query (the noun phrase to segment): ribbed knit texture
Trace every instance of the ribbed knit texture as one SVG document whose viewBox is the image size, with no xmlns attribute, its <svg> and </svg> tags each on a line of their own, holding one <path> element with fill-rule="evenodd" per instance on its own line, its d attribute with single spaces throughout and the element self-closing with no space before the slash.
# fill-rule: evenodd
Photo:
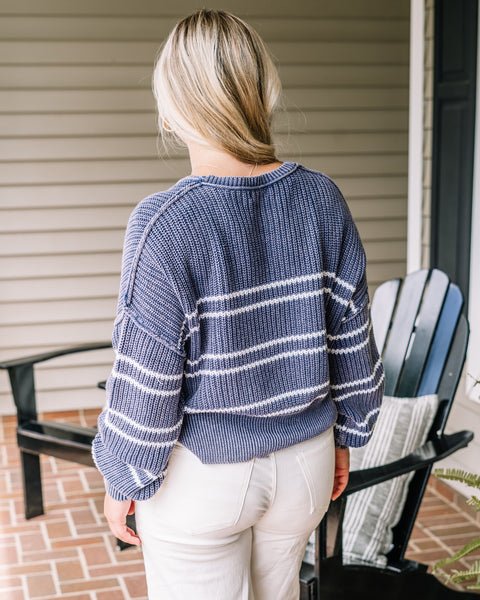
<svg viewBox="0 0 480 600">
<path fill-rule="evenodd" d="M 93 457 L 106 482 L 107 492 L 117 500 L 150 498 L 162 484 L 173 445 L 178 440 L 206 463 L 226 463 L 250 460 L 314 437 L 335 424 L 336 445 L 363 446 L 370 438 L 382 398 L 384 373 L 371 331 L 364 251 L 350 213 L 336 185 L 326 176 L 290 161 L 275 170 L 255 177 L 186 176 L 169 189 L 144 199 L 131 214 L 125 240 L 120 294 L 113 336 L 116 359 L 107 383 L 107 404 L 98 420 L 99 430 L 93 444 Z"/>
</svg>

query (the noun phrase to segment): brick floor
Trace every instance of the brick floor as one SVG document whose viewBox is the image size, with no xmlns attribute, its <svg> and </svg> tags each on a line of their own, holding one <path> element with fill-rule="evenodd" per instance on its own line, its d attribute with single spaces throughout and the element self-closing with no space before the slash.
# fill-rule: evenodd
<svg viewBox="0 0 480 600">
<path fill-rule="evenodd" d="M 146 600 L 146 587 L 141 549 L 132 547 L 119 553 L 102 513 L 104 492 L 102 478 L 95 469 L 47 457 L 41 457 L 46 514 L 28 521 L 23 517 L 23 501 L 18 451 L 15 442 L 16 417 L 2 417 L 0 421 L 0 547 L 0 599 L 5 600 L 48 600 L 62 598 L 69 600 Z M 439 480 L 432 479 L 426 492 L 408 550 L 407 557 L 429 565 L 459 549 L 467 540 L 480 535 L 480 517 L 465 504 L 465 499 Z M 51 418 L 91 425 L 95 423 L 98 411 L 88 410 L 44 415 Z M 467 567 L 473 559 L 464 559 L 461 566 Z"/>
</svg>

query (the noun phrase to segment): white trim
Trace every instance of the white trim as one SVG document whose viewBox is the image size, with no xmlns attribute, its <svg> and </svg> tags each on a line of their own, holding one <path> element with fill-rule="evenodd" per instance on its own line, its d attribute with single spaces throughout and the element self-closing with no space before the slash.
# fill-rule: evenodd
<svg viewBox="0 0 480 600">
<path fill-rule="evenodd" d="M 422 253 L 422 215 L 423 193 L 423 132 L 424 78 L 424 0 L 411 0 L 410 17 L 410 71 L 409 94 L 409 138 L 408 161 L 408 226 L 407 249 L 407 273 L 421 269 Z"/>
<path fill-rule="evenodd" d="M 469 375 L 480 378 L 480 254 L 480 44 L 477 43 L 477 78 L 476 101 L 476 118 L 474 152 L 474 170 L 473 179 L 472 202 L 471 241 L 469 291 L 469 314 L 470 334 L 467 358 L 467 372 L 466 383 L 468 396 L 480 403 L 480 386 L 473 387 L 473 380 Z M 480 24 L 480 13 L 479 15 L 479 26 Z"/>
</svg>

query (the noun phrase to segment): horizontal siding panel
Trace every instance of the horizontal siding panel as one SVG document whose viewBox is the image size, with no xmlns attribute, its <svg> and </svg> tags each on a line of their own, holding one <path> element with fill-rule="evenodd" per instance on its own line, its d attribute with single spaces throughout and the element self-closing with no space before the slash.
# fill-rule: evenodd
<svg viewBox="0 0 480 600">
<path fill-rule="evenodd" d="M 106 364 L 104 365 L 92 365 L 84 367 L 61 368 L 51 369 L 47 371 L 39 369 L 35 372 L 36 385 L 37 389 L 43 391 L 63 390 L 77 388 L 83 388 L 90 384 L 90 389 L 96 392 L 100 397 L 106 393 L 102 390 L 96 388 L 98 382 L 103 381 L 107 378 L 111 369 L 111 365 Z M 9 387 L 4 378 L 0 378 L 0 394 L 4 394 L 8 393 Z"/>
<path fill-rule="evenodd" d="M 105 275 L 115 273 L 119 273 L 121 265 L 121 251 L 116 252 L 70 255 L 66 254 L 56 255 L 41 255 L 0 257 L 0 280 L 10 279 L 8 280 L 23 279 L 33 277 L 61 277 L 79 275 Z M 1 323 L 2 315 L 0 316 Z"/>
<path fill-rule="evenodd" d="M 107 19 L 99 19 L 93 16 L 75 16 L 75 17 L 52 15 L 46 16 L 40 15 L 32 16 L 28 15 L 3 16 L 0 20 L 0 38 L 4 40 L 28 39 L 69 40 L 117 40 L 126 41 L 149 40 L 159 43 L 167 37 L 174 20 L 155 16 L 141 17 L 134 15 L 127 17 L 121 17 L 113 14 Z M 368 21 L 364 14 L 356 18 L 352 18 L 348 15 L 341 19 L 333 17 L 320 19 L 314 17 L 307 19 L 293 15 L 288 19 L 283 19 L 273 15 L 266 19 L 249 19 L 267 41 L 289 39 L 303 42 L 307 40 L 339 41 L 387 42 L 408 42 L 408 27 L 399 27 L 398 22 L 384 17 Z"/>
<path fill-rule="evenodd" d="M 145 110 L 154 111 L 155 107 L 153 97 L 150 91 L 145 89 L 95 90 L 60 90 L 32 90 L 28 95 L 22 90 L 0 90 L 0 113 L 45 112 L 64 112 L 132 111 Z M 304 110 L 335 109 L 404 109 L 408 102 L 408 87 L 404 81 L 404 87 L 400 88 L 376 87 L 375 89 L 346 86 L 342 88 L 330 88 L 312 87 L 285 89 L 285 97 L 286 107 Z"/>
<path fill-rule="evenodd" d="M 114 164 L 111 159 L 118 160 L 128 160 L 130 165 L 138 166 L 140 160 L 151 160 L 158 171 L 160 164 L 160 160 L 156 153 L 156 136 L 132 137 L 104 137 L 94 138 L 55 138 L 0 140 L 0 168 L 8 169 L 16 162 L 21 163 L 22 167 L 29 161 L 35 161 L 44 166 L 45 161 L 49 161 L 49 169 L 60 169 L 53 161 L 62 161 L 63 168 L 69 170 L 69 161 L 82 161 L 81 165 L 93 173 L 92 161 L 98 159 Z M 406 173 L 405 147 L 408 135 L 402 132 L 354 133 L 328 133 L 285 135 L 277 135 L 275 139 L 278 150 L 291 155 L 297 152 L 331 156 L 344 155 L 351 160 L 345 167 L 350 171 L 356 168 L 357 158 L 362 163 L 362 155 L 370 155 L 363 159 L 362 171 L 368 166 L 369 171 L 379 173 L 385 171 L 384 167 L 374 168 L 378 162 L 381 166 L 384 159 L 389 166 L 388 172 L 397 171 L 399 164 Z M 190 169 L 189 161 L 185 156 L 182 165 L 187 174 Z M 105 166 L 105 162 L 98 163 L 99 170 Z M 109 177 L 108 168 L 105 168 L 107 180 Z M 390 159 L 386 154 L 396 155 Z M 2 167 L 1 162 L 8 163 Z M 130 159 L 137 161 L 130 163 Z"/>
<path fill-rule="evenodd" d="M 81 207 L 96 206 L 100 203 L 106 206 L 117 206 L 121 204 L 129 207 L 128 210 L 133 210 L 134 206 L 143 198 L 155 191 L 150 182 L 143 184 L 124 184 L 73 186 L 49 186 L 37 187 L 32 193 L 32 188 L 24 187 L 0 189 L 0 205 L 5 211 L 9 208 L 30 208 L 37 209 L 43 207 L 47 208 L 60 207 L 64 210 L 68 207 Z M 374 197 L 360 198 L 349 195 L 348 201 L 355 218 L 362 216 L 369 217 L 374 217 L 380 214 L 387 218 L 407 216 L 407 205 L 405 197 Z"/>
<path fill-rule="evenodd" d="M 387 280 L 395 278 L 404 278 L 406 274 L 406 264 L 405 266 L 406 255 L 397 258 L 396 262 L 393 260 L 384 263 L 371 261 L 367 266 L 367 276 L 369 283 L 370 296 L 373 296 L 372 286 L 377 286 Z"/>
<path fill-rule="evenodd" d="M 167 36 L 173 23 L 172 18 L 130 16 L 126 17 L 111 16 L 107 19 L 101 19 L 91 16 L 64 17 L 55 15 L 51 16 L 36 15 L 35 17 L 14 15 L 0 18 L 0 37 L 5 40 L 25 39 L 76 40 L 151 40 L 158 43 Z M 302 41 L 319 39 L 332 41 L 397 42 L 401 41 L 408 42 L 408 26 L 404 28 L 398 27 L 398 22 L 383 18 L 369 20 L 362 17 L 338 19 L 334 18 L 322 19 L 314 18 L 306 19 L 293 16 L 287 20 L 272 16 L 267 19 L 249 19 L 267 41 L 286 39 Z"/>
<path fill-rule="evenodd" d="M 130 88 L 135 89 L 144 88 L 151 89 L 152 64 L 143 67 L 137 66 L 132 67 L 120 65 L 78 66 L 26 66 L 20 65 L 0 66 L 0 80 L 2 89 L 16 88 L 21 89 L 43 89 L 47 87 L 54 87 L 58 89 L 107 88 Z M 408 66 L 398 65 L 310 65 L 301 64 L 297 65 L 283 65 L 278 69 L 285 88 L 293 86 L 307 86 L 317 81 L 326 86 L 356 86 L 364 87 L 364 85 L 402 87 L 401 83 L 408 75 Z"/>
<path fill-rule="evenodd" d="M 407 206 L 404 198 L 374 199 L 357 199 L 348 201 L 349 207 L 355 220 L 373 218 L 378 218 L 380 215 L 384 218 L 402 218 L 407 219 Z"/>
<path fill-rule="evenodd" d="M 395 197 L 404 196 L 406 199 L 407 191 L 407 182 L 405 177 L 387 177 L 381 176 L 379 177 L 365 177 L 361 178 L 355 177 L 336 177 L 336 182 L 344 195 L 350 199 L 356 198 L 373 197 L 384 198 L 390 196 Z"/>
<path fill-rule="evenodd" d="M 177 18 L 194 10 L 197 5 L 188 0 L 178 0 L 174 3 L 160 3 L 156 0 L 146 0 L 134 3 L 111 0 L 84 0 L 80 3 L 75 0 L 44 0 L 40 3 L 36 0 L 23 0 L 20 5 L 17 0 L 2 0 L 1 13 L 5 15 L 32 14 L 61 16 L 92 15 L 109 17 L 122 15 L 135 17 L 144 16 L 149 17 L 160 16 Z M 394 17 L 407 19 L 409 14 L 409 3 L 405 0 L 390 3 L 383 0 L 364 0 L 360 3 L 356 0 L 338 0 L 320 3 L 316 0 L 304 0 L 297 4 L 278 2 L 275 6 L 275 15 L 292 18 L 306 16 L 318 19 L 347 17 L 376 18 Z M 222 9 L 234 12 L 240 16 L 247 15 L 250 20 L 256 16 L 271 15 L 272 7 L 270 0 L 243 0 L 240 7 L 236 0 L 223 0 Z"/>
<path fill-rule="evenodd" d="M 70 232 L 55 232 L 55 235 L 51 235 L 47 232 L 43 233 L 28 233 L 28 247 L 24 237 L 15 233 L 5 233 L 0 236 L 0 256 L 30 256 L 34 252 L 41 255 L 49 254 L 53 255 L 75 253 L 102 252 L 114 252 L 122 248 L 125 233 L 124 229 L 121 230 L 108 230 L 104 231 L 94 230 L 75 232 L 75 236 Z"/>
<path fill-rule="evenodd" d="M 16 345 L 28 347 L 32 339 L 42 340 L 42 343 L 54 346 L 62 347 L 66 342 L 70 345 L 74 345 L 88 343 L 94 340 L 103 339 L 107 340 L 111 336 L 112 330 L 112 319 L 102 321 L 74 322 L 66 324 L 65 323 L 31 324 L 23 326 L 4 326 L 0 327 L 0 334 L 4 340 L 15 339 Z"/>
<path fill-rule="evenodd" d="M 106 118 L 105 114 L 86 113 L 60 114 L 37 114 L 0 115 L 0 132 L 2 136 L 34 138 L 36 137 L 95 136 L 155 135 L 157 124 L 155 112 L 112 113 Z M 304 112 L 291 110 L 279 112 L 275 117 L 275 129 L 277 133 L 344 131 L 352 132 L 357 131 L 369 132 L 388 131 L 406 131 L 408 126 L 408 110 L 385 110 L 314 111 Z"/>
<path fill-rule="evenodd" d="M 407 223 L 406 219 L 383 219 L 369 220 L 357 219 L 357 225 L 362 241 L 365 243 L 376 240 L 406 240 L 407 236 Z"/>
<path fill-rule="evenodd" d="M 364 245 L 367 258 L 372 264 L 376 263 L 397 262 L 402 260 L 406 260 L 407 241 L 405 240 L 395 240 L 365 241 Z"/>
<path fill-rule="evenodd" d="M 16 184 L 25 185 L 50 184 L 56 183 L 69 184 L 82 182 L 94 183 L 118 181 L 135 182 L 150 181 L 156 190 L 160 183 L 160 170 L 158 158 L 151 159 L 119 160 L 87 160 L 55 162 L 0 162 L 0 177 L 8 187 Z M 319 170 L 326 170 L 327 158 L 322 161 L 321 155 L 350 154 L 355 150 L 354 146 L 361 146 L 362 140 L 361 135 L 356 140 L 353 134 L 342 136 L 321 136 L 316 144 L 314 139 L 299 140 L 297 145 L 293 138 L 289 146 L 298 146 L 287 154 L 293 160 L 305 161 L 307 155 L 315 155 L 320 165 Z M 390 137 L 372 134 L 365 142 L 364 153 L 371 155 L 382 151 L 396 154 L 401 148 L 401 138 L 404 134 L 394 134 Z M 339 175 L 343 175 L 340 161 L 334 170 Z M 360 169 L 361 173 L 355 172 L 351 175 L 364 174 L 364 170 Z M 282 147 L 282 154 L 287 153 L 286 147 Z M 398 135 L 398 140 L 392 138 Z"/>
<path fill-rule="evenodd" d="M 26 44 L 22 41 L 0 41 L 0 64 L 19 65 L 27 64 L 34 65 L 51 65 L 72 64 L 74 70 L 77 65 L 108 66 L 108 71 L 118 69 L 122 65 L 131 65 L 142 66 L 152 69 L 161 41 L 156 41 L 77 41 L 33 41 Z M 349 64 L 358 66 L 367 64 L 400 65 L 408 66 L 409 54 L 408 43 L 385 42 L 381 43 L 359 43 L 312 41 L 283 41 L 269 43 L 267 38 L 267 43 L 276 61 L 283 65 L 287 65 L 301 62 L 301 66 L 310 65 L 336 65 L 342 69 Z"/>
<path fill-rule="evenodd" d="M 10 303 L 2 303 L 0 313 L 0 325 L 4 326 L 11 325 L 19 325 L 78 322 L 88 321 L 94 314 L 97 319 L 104 320 L 113 319 L 116 313 L 117 295 L 107 298 L 89 298 L 66 300 L 35 301 L 34 308 L 31 301 Z M 64 341 L 68 343 L 68 336 Z M 94 339 L 99 339 L 96 335 Z"/>
<path fill-rule="evenodd" d="M 62 185 L 55 183 L 51 185 L 37 186 L 28 186 L 16 185 L 0 187 L 0 209 L 33 208 L 72 207 L 95 206 L 99 204 L 106 205 L 129 205 L 132 209 L 137 202 L 160 188 L 150 182 L 88 184 L 82 183 L 71 185 Z M 166 189 L 175 183 L 176 177 L 172 175 L 162 182 L 162 189 Z M 171 170 L 170 160 L 166 167 Z M 182 172 L 179 166 L 178 171 Z"/>
<path fill-rule="evenodd" d="M 1 215 L 0 231 L 9 232 L 49 231 L 66 230 L 72 231 L 79 230 L 112 229 L 121 228 L 125 229 L 131 212 L 129 207 L 90 207 L 89 208 L 49 209 L 10 210 Z"/>
<path fill-rule="evenodd" d="M 84 388 L 42 392 L 41 390 L 37 394 L 37 406 L 40 412 L 55 412 L 59 410 L 74 410 L 83 409 L 83 410 L 96 408 L 100 411 L 105 403 L 105 393 L 101 390 L 90 387 Z M 13 401 L 10 394 L 0 394 L 0 409 L 3 414 L 14 414 L 15 412 Z"/>
<path fill-rule="evenodd" d="M 39 363 L 35 366 L 35 371 L 61 369 L 62 367 L 83 366 L 81 367 L 104 365 L 111 368 L 114 360 L 114 351 L 110 348 L 106 349 L 76 353 L 62 356 L 51 360 Z M 0 360 L 6 360 L 26 357 L 27 355 L 18 349 L 7 349 L 2 349 Z M 72 348 L 66 340 L 59 346 L 41 346 L 35 347 L 33 353 L 40 354 L 61 349 Z M 108 343 L 109 339 L 105 339 L 104 342 Z M 3 372 L 1 371 L 0 378 Z M 27 354 L 30 356 L 34 354 Z"/>
<path fill-rule="evenodd" d="M 119 278 L 117 274 L 113 275 L 80 277 L 50 278 L 7 281 L 2 282 L 2 291 L 1 298 L 2 302 L 19 302 L 33 299 L 40 300 L 53 300 L 83 298 L 92 298 L 111 297 L 118 293 Z"/>
</svg>

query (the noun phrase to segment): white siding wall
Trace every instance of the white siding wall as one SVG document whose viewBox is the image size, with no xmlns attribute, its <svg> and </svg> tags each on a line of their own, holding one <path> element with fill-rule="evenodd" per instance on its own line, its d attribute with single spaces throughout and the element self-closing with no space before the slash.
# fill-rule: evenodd
<svg viewBox="0 0 480 600">
<path fill-rule="evenodd" d="M 124 229 L 133 206 L 146 195 L 167 187 L 190 171 L 186 152 L 158 158 L 154 103 L 149 84 L 156 50 L 177 18 L 197 8 L 197 2 L 182 0 L 175 2 L 108 0 L 2 0 L 0 12 L 0 359 L 79 343 L 109 339 L 114 315 Z M 221 7 L 248 19 L 263 35 L 276 57 L 285 89 L 286 111 L 278 117 L 275 128 L 280 159 L 296 160 L 331 175 L 342 188 L 358 224 L 370 260 L 368 274 L 372 290 L 384 279 L 405 274 L 406 248 L 409 1 L 306 0 L 299 3 L 255 0 L 221 2 Z M 107 376 L 112 359 L 110 351 L 64 359 L 41 366 L 37 380 L 41 410 L 101 406 L 103 393 L 94 389 L 95 382 Z M 0 413 L 14 412 L 5 375 L 0 372 Z"/>
</svg>

